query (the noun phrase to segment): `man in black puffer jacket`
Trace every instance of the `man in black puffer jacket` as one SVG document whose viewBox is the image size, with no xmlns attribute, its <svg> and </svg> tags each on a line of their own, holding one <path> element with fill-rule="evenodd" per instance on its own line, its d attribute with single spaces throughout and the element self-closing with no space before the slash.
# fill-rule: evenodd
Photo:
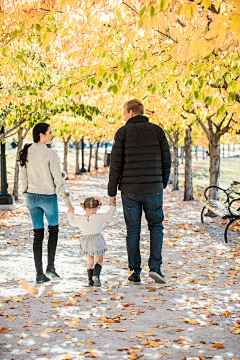
<svg viewBox="0 0 240 360">
<path fill-rule="evenodd" d="M 143 104 L 138 100 L 134 99 L 127 102 L 124 106 L 124 113 L 126 124 L 117 131 L 115 135 L 111 156 L 109 180 L 108 187 L 108 194 L 110 197 L 110 204 L 116 204 L 117 187 L 121 192 L 124 214 L 127 230 L 127 238 L 126 236 L 129 268 L 134 271 L 128 279 L 131 284 L 140 284 L 141 263 L 140 248 L 139 244 L 140 240 L 142 210 L 144 210 L 150 233 L 150 256 L 148 262 L 150 270 L 149 275 L 158 283 L 166 283 L 164 276 L 161 272 L 162 256 L 163 228 L 162 222 L 164 218 L 162 205 L 163 203 L 163 190 L 167 185 L 169 177 L 171 164 L 171 158 L 168 143 L 163 129 L 149 121 L 147 117 L 143 115 L 144 111 Z"/>
</svg>

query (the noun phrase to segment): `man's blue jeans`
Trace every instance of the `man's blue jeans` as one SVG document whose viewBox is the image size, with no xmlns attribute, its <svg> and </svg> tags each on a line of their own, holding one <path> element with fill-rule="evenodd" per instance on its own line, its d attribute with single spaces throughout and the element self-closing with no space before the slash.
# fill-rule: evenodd
<svg viewBox="0 0 240 360">
<path fill-rule="evenodd" d="M 44 228 L 44 214 L 45 214 L 49 226 L 54 226 L 58 225 L 59 221 L 58 205 L 57 200 L 57 195 L 55 194 L 51 195 L 39 194 L 28 193 L 27 196 L 27 204 L 31 217 L 34 229 L 40 229 Z"/>
<path fill-rule="evenodd" d="M 135 270 L 140 276 L 141 268 L 140 241 L 142 210 L 144 211 L 150 233 L 150 256 L 148 262 L 149 269 L 159 270 L 162 263 L 162 256 L 163 228 L 162 223 L 164 219 L 162 204 L 163 206 L 163 190 L 156 193 L 146 194 L 134 194 L 136 195 L 121 193 L 124 213 L 127 231 L 127 235 L 126 239 L 128 256 L 129 270 Z"/>
</svg>

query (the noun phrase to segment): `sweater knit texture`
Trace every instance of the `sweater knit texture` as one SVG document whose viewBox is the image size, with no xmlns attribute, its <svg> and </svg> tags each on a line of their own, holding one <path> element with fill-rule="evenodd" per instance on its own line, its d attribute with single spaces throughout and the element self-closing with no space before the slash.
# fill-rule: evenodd
<svg viewBox="0 0 240 360">
<path fill-rule="evenodd" d="M 90 235 L 97 234 L 101 233 L 103 224 L 112 218 L 115 212 L 116 208 L 115 206 L 110 206 L 110 208 L 108 212 L 104 213 L 98 213 L 88 216 L 82 215 L 76 216 L 72 213 L 70 211 L 67 215 L 70 225 L 76 227 L 80 228 L 81 231 L 83 235 Z"/>
<path fill-rule="evenodd" d="M 22 191 L 25 203 L 27 203 L 27 193 L 42 194 L 47 195 L 51 195 L 55 194 L 64 200 L 66 206 L 71 206 L 70 195 L 70 191 L 66 190 L 60 164 L 60 160 L 58 155 L 55 150 L 48 148 L 45 144 L 39 143 L 34 143 L 28 148 L 28 152 L 26 166 L 20 166 L 20 179 Z"/>
<path fill-rule="evenodd" d="M 167 140 L 163 129 L 157 125 L 149 122 L 149 120 L 146 116 L 138 115 L 129 119 L 124 126 L 119 129 L 115 135 L 111 156 L 109 180 L 108 187 L 108 196 L 116 196 L 117 192 L 117 187 L 121 191 L 127 194 L 148 194 L 159 191 L 166 187 L 168 182 L 171 164 L 171 157 Z"/>
</svg>

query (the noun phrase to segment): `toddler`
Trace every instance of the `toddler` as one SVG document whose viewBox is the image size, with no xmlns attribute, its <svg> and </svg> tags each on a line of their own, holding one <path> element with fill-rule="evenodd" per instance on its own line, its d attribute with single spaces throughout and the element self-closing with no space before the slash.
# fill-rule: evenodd
<svg viewBox="0 0 240 360">
<path fill-rule="evenodd" d="M 106 244 L 104 239 L 101 233 L 103 224 L 108 220 L 112 219 L 117 205 L 111 205 L 109 211 L 105 213 L 97 213 L 97 210 L 101 207 L 101 202 L 99 198 L 90 197 L 85 199 L 83 203 L 80 203 L 81 207 L 85 210 L 86 214 L 84 215 L 75 216 L 72 212 L 68 212 L 68 219 L 71 226 L 79 227 L 83 235 L 80 242 L 80 249 L 79 256 L 86 255 L 87 265 L 87 271 L 88 275 L 89 285 L 99 287 L 101 286 L 100 277 L 103 261 L 103 255 L 107 250 Z"/>
</svg>

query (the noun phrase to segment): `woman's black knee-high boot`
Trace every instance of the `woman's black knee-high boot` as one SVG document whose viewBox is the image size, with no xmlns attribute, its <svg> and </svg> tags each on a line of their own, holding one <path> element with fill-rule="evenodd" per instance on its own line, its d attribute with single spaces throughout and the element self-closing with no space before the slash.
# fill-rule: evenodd
<svg viewBox="0 0 240 360">
<path fill-rule="evenodd" d="M 36 281 L 37 283 L 41 283 L 46 282 L 51 280 L 43 273 L 42 260 L 42 244 L 44 237 L 44 229 L 34 229 L 34 236 L 33 249 L 34 257 L 36 272 L 37 272 L 36 277 Z"/>
<path fill-rule="evenodd" d="M 58 241 L 59 225 L 55 225 L 57 226 L 48 226 L 49 231 L 48 248 L 48 263 L 46 271 L 47 274 L 54 278 L 60 278 L 60 277 L 55 270 L 55 266 L 54 265 L 56 249 Z"/>
</svg>

